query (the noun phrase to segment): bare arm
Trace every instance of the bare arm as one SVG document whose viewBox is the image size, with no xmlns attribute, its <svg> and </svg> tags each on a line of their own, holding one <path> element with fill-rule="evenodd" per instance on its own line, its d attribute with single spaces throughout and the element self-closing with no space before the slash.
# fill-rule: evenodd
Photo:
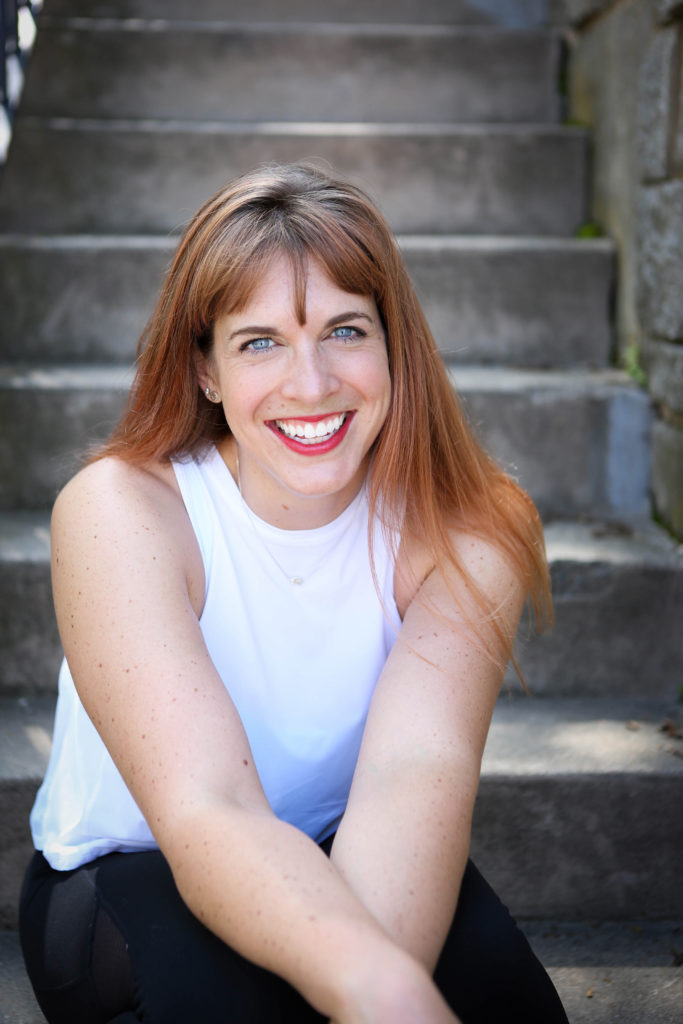
<svg viewBox="0 0 683 1024">
<path fill-rule="evenodd" d="M 53 517 L 53 583 L 60 633 L 79 694 L 169 862 L 182 897 L 204 923 L 240 953 L 289 980 L 313 1006 L 342 1024 L 388 1021 L 397 1024 L 426 1020 L 446 1024 L 455 1020 L 420 965 L 394 944 L 316 845 L 300 832 L 275 818 L 263 793 L 240 719 L 206 651 L 196 612 L 201 603 L 196 545 L 181 502 L 166 479 L 109 461 L 94 464 L 77 477 L 60 496 Z"/>
<path fill-rule="evenodd" d="M 332 861 L 367 908 L 399 944 L 433 971 L 453 916 L 469 848 L 471 818 L 478 785 L 481 758 L 503 671 L 483 652 L 481 643 L 457 613 L 443 577 L 433 570 L 406 611 L 402 630 L 375 691 L 347 809 L 332 850 Z M 498 612 L 500 625 L 508 635 L 514 635 L 525 596 L 521 586 L 497 550 L 481 540 L 466 537 L 459 540 L 459 555 Z M 479 622 L 483 615 L 462 583 L 454 577 L 452 581 L 472 621 Z M 481 624 L 482 635 L 500 655 L 491 625 Z"/>
</svg>

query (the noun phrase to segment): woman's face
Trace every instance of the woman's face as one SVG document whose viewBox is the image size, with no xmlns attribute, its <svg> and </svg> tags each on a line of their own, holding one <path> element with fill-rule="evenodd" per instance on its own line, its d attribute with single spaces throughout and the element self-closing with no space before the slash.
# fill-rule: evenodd
<svg viewBox="0 0 683 1024">
<path fill-rule="evenodd" d="M 297 321 L 293 277 L 290 262 L 284 256 L 274 261 L 243 310 L 220 317 L 215 324 L 213 353 L 205 365 L 206 383 L 219 393 L 239 456 L 242 493 L 249 506 L 265 520 L 287 528 L 310 528 L 331 520 L 345 508 L 359 490 L 367 468 L 367 455 L 388 413 L 391 386 L 384 332 L 374 299 L 347 293 L 334 284 L 317 261 L 309 261 L 306 286 L 305 324 Z"/>
</svg>

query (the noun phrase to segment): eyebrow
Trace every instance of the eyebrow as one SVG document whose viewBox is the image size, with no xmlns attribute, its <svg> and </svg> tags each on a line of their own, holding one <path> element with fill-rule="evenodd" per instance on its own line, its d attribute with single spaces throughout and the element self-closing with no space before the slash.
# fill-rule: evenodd
<svg viewBox="0 0 683 1024">
<path fill-rule="evenodd" d="M 336 314 L 332 317 L 323 325 L 323 329 L 327 329 L 346 321 L 351 320 L 363 319 L 374 325 L 375 319 L 363 311 L 352 310 Z M 274 326 L 252 325 L 247 325 L 233 331 L 229 336 L 228 341 L 243 335 L 259 335 L 266 336 L 277 335 L 281 332 Z"/>
</svg>

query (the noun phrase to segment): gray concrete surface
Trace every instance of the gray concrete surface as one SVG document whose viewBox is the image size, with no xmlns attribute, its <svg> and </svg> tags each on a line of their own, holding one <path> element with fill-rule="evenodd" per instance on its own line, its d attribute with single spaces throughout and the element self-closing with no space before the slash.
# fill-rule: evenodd
<svg viewBox="0 0 683 1024">
<path fill-rule="evenodd" d="M 277 21 L 396 22 L 423 22 L 489 25 L 499 25 L 514 29 L 565 22 L 564 0 L 478 0 L 393 0 L 389 6 L 385 0 L 327 0 L 323 8 L 318 0 L 289 0 L 285 5 L 279 0 L 252 0 L 247 10 L 236 0 L 196 0 L 191 7 L 192 17 L 198 20 L 244 20 L 246 14 L 251 21 Z M 119 17 L 186 20 L 188 16 L 187 0 L 50 0 L 50 15 L 80 15 L 94 17 Z"/>
<path fill-rule="evenodd" d="M 679 959 L 683 948 L 682 927 L 679 922 L 646 923 L 637 921 L 577 923 L 521 921 L 521 925 L 537 954 L 548 970 L 560 994 L 571 1024 L 680 1024 L 680 1007 L 683 1000 L 683 970 Z M 0 1024 L 44 1024 L 44 1019 L 36 1003 L 24 970 L 16 933 L 0 933 Z"/>
<path fill-rule="evenodd" d="M 47 122 L 26 116 L 16 118 L 11 159 L 5 168 L 0 193 L 0 221 L 5 231 L 46 232 L 164 233 L 178 229 L 212 193 L 237 174 L 264 162 L 323 161 L 370 191 L 397 232 L 571 235 L 585 219 L 586 136 L 581 128 L 542 126 L 392 124 L 225 124 L 197 121 L 96 120 L 56 119 Z"/>
<path fill-rule="evenodd" d="M 549 634 L 531 639 L 528 624 L 519 629 L 518 656 L 529 689 L 537 696 L 642 696 L 675 698 L 680 685 L 683 660 L 683 637 L 679 627 L 683 617 L 683 553 L 666 534 L 649 523 L 559 522 L 547 524 L 546 539 L 551 567 L 556 622 Z M 49 512 L 0 512 L 0 647 L 4 652 L 0 671 L 0 692 L 7 694 L 54 693 L 61 650 L 52 606 L 49 576 Z M 516 693 L 520 685 L 510 669 L 508 682 Z"/>
<path fill-rule="evenodd" d="M 560 994 L 571 1024 L 680 1024 L 683 1001 L 683 927 L 680 921 L 646 922 L 642 921 L 602 922 L 522 921 L 522 926 L 535 951 L 548 970 Z"/>
<path fill-rule="evenodd" d="M 576 919 L 657 918 L 683 916 L 683 892 L 680 885 L 680 852 L 683 842 L 683 821 L 678 812 L 683 796 L 683 715 L 680 704 L 665 700 L 586 698 L 528 698 L 503 695 L 497 705 L 483 763 L 482 778 L 475 813 L 472 848 L 474 859 L 514 913 L 523 917 Z M 13 928 L 21 873 L 31 851 L 27 815 L 47 762 L 54 697 L 0 699 L 0 925 Z"/>
<path fill-rule="evenodd" d="M 181 31 L 138 22 L 134 23 L 66 22 L 49 18 L 43 18 L 22 103 L 22 112 L 43 117 L 122 117 L 232 121 L 390 121 L 467 122 L 489 121 L 542 122 L 557 119 L 559 100 L 554 89 L 559 39 L 549 33 L 516 33 L 426 25 L 377 28 L 301 26 L 184 26 Z"/>
<path fill-rule="evenodd" d="M 611 347 L 610 294 L 614 269 L 614 249 L 608 240 L 547 239 L 469 236 L 403 236 L 400 240 L 411 276 L 441 350 L 451 361 L 546 367 L 586 365 L 597 368 L 607 364 Z M 169 236 L 54 236 L 0 235 L 0 343 L 5 359 L 42 362 L 129 361 L 134 355 L 139 335 L 150 315 L 178 238 Z"/>
<path fill-rule="evenodd" d="M 527 490 L 545 516 L 563 519 L 585 515 L 615 517 L 646 516 L 649 510 L 649 444 L 651 416 L 648 398 L 618 371 L 521 371 L 516 369 L 458 366 L 449 373 L 455 388 L 464 401 L 471 422 L 480 433 L 488 450 Z"/>
<path fill-rule="evenodd" d="M 649 438 L 650 412 L 647 397 L 618 371 L 524 371 L 516 369 L 462 365 L 452 370 L 451 377 L 473 423 L 491 452 L 524 485 L 545 515 L 564 518 L 582 515 L 628 517 L 645 514 L 649 507 Z M 125 367 L 76 365 L 70 367 L 0 368 L 0 508 L 49 508 L 58 490 L 74 471 L 85 447 L 105 435 L 119 415 L 131 375 Z"/>
</svg>

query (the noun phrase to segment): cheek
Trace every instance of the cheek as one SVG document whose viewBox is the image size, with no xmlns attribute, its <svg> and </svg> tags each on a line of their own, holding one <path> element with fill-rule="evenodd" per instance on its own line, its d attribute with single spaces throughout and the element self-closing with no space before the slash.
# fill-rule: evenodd
<svg viewBox="0 0 683 1024">
<path fill-rule="evenodd" d="M 385 357 L 375 359 L 373 366 L 368 368 L 368 373 L 365 380 L 371 385 L 373 394 L 383 410 L 385 415 L 389 408 L 391 397 L 391 381 L 387 358 Z"/>
</svg>

